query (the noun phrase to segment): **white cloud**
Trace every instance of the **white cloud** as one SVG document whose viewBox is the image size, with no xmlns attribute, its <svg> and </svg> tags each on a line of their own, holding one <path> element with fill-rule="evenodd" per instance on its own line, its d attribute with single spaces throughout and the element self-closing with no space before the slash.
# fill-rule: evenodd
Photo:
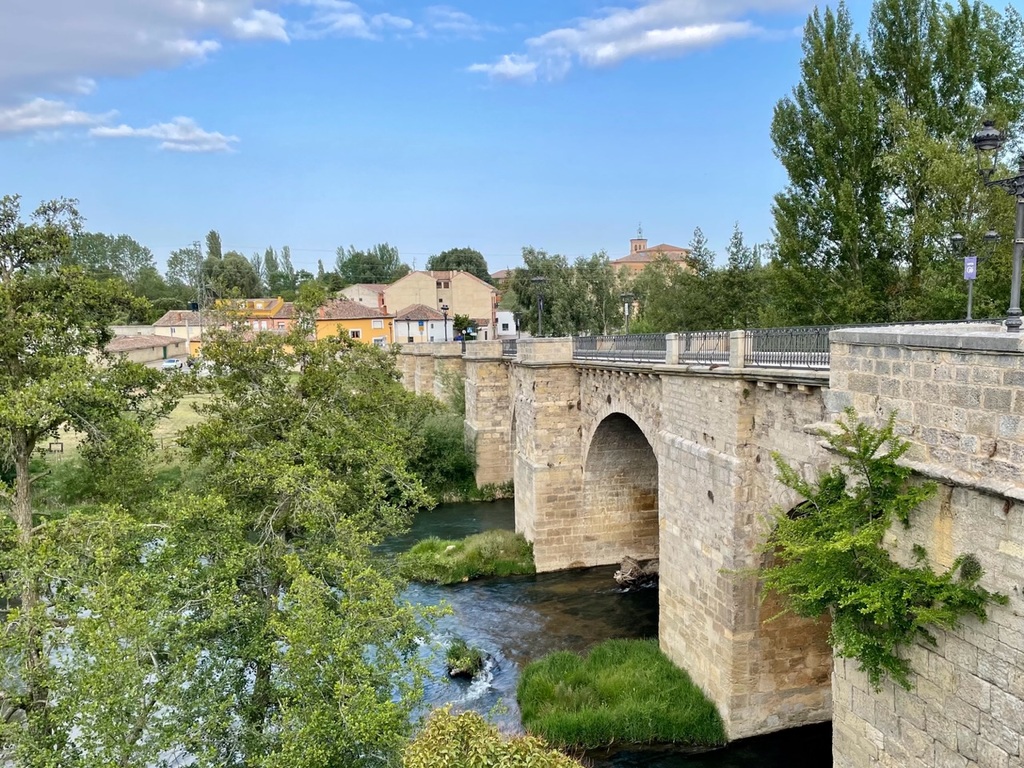
<svg viewBox="0 0 1024 768">
<path fill-rule="evenodd" d="M 56 91 L 77 92 L 76 82 L 104 77 L 130 77 L 155 68 L 169 68 L 204 58 L 220 49 L 225 38 L 287 40 L 284 18 L 257 6 L 281 2 L 275 0 L 72 0 L 4 0 L 0 28 L 0 103 Z"/>
<path fill-rule="evenodd" d="M 755 36 L 772 38 L 777 33 L 759 25 L 753 18 L 775 12 L 806 8 L 813 4 L 810 0 L 653 0 L 628 8 L 610 8 L 598 16 L 580 19 L 571 25 L 553 30 L 525 41 L 529 53 L 506 55 L 493 64 L 474 64 L 468 71 L 484 73 L 496 79 L 519 80 L 533 79 L 526 76 L 509 76 L 509 72 L 526 72 L 531 63 L 535 72 L 542 71 L 554 78 L 563 74 L 575 63 L 593 67 L 612 65 L 637 56 L 681 56 L 694 50 L 722 43 L 728 40 Z"/>
<path fill-rule="evenodd" d="M 101 138 L 148 138 L 158 140 L 160 149 L 174 151 L 196 153 L 223 152 L 233 151 L 234 145 L 239 141 L 238 137 L 203 130 L 193 119 L 185 117 L 177 117 L 168 123 L 163 123 L 141 128 L 132 127 L 124 124 L 112 127 L 102 126 L 90 129 L 90 135 Z"/>
<path fill-rule="evenodd" d="M 410 29 L 414 26 L 414 22 L 410 19 L 393 15 L 389 13 L 381 13 L 372 17 L 371 24 L 376 27 L 388 27 L 400 30 L 406 30 Z"/>
<path fill-rule="evenodd" d="M 478 20 L 466 13 L 448 6 L 439 5 L 427 8 L 425 20 L 425 26 L 428 31 L 454 37 L 479 38 L 485 33 L 497 31 L 497 27 Z"/>
<path fill-rule="evenodd" d="M 263 10 L 254 10 L 245 18 L 237 18 L 233 20 L 232 25 L 236 37 L 240 39 L 263 39 L 276 40 L 287 43 L 290 39 L 286 29 L 286 20 L 278 14 Z"/>
<path fill-rule="evenodd" d="M 37 133 L 72 127 L 95 126 L 113 119 L 116 113 L 92 114 L 74 109 L 63 101 L 36 98 L 19 106 L 0 110 L 0 134 Z"/>
<path fill-rule="evenodd" d="M 470 72 L 483 73 L 497 80 L 528 82 L 534 82 L 537 78 L 538 62 L 521 55 L 511 54 L 502 56 L 498 61 L 492 64 L 473 64 L 466 69 Z"/>
</svg>

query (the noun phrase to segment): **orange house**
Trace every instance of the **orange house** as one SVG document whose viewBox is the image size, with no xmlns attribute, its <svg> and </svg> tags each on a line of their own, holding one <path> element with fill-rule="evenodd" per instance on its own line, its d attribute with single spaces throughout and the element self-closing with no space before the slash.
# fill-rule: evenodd
<svg viewBox="0 0 1024 768">
<path fill-rule="evenodd" d="M 318 308 L 316 320 L 316 339 L 322 339 L 342 333 L 355 340 L 381 347 L 389 345 L 394 342 L 394 316 L 386 313 L 374 307 L 367 306 L 358 302 L 345 299 L 333 299 Z"/>
</svg>

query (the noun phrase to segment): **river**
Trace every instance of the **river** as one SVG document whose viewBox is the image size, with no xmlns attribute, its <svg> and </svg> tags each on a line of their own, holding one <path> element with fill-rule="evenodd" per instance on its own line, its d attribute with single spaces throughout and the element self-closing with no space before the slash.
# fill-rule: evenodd
<svg viewBox="0 0 1024 768">
<path fill-rule="evenodd" d="M 484 673 L 471 683 L 444 679 L 444 657 L 433 658 L 431 665 L 438 679 L 427 687 L 427 702 L 434 707 L 449 703 L 481 712 L 506 731 L 522 731 L 515 691 L 522 666 L 556 650 L 583 651 L 604 639 L 656 637 L 659 603 L 656 588 L 624 593 L 613 580 L 614 566 L 528 576 L 479 580 L 452 586 L 410 585 L 405 596 L 413 603 L 425 605 L 449 604 L 453 612 L 439 621 L 435 631 L 442 644 L 457 635 L 492 657 Z M 822 724 L 736 742 L 724 749 L 688 755 L 677 749 L 662 750 L 642 749 L 587 755 L 594 768 L 787 768 L 796 762 L 803 768 L 831 768 L 831 725 Z M 387 555 L 403 551 L 416 542 L 431 535 L 450 540 L 493 528 L 514 529 L 514 509 L 511 500 L 478 504 L 448 504 L 418 515 L 408 534 L 387 541 L 381 548 Z"/>
</svg>

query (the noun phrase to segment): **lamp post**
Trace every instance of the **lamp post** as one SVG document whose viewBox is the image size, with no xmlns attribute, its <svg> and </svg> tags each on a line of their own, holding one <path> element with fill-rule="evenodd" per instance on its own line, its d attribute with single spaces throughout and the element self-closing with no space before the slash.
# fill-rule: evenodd
<svg viewBox="0 0 1024 768">
<path fill-rule="evenodd" d="M 986 245 L 986 253 L 980 257 L 973 251 L 963 256 L 964 262 L 964 278 L 968 285 L 968 299 L 966 320 L 971 321 L 973 317 L 973 287 L 977 274 L 978 267 L 990 258 L 995 244 L 1000 238 L 999 234 L 993 230 L 989 230 L 983 237 Z M 965 239 L 962 234 L 956 233 L 950 237 L 955 252 L 959 254 L 963 251 Z"/>
<path fill-rule="evenodd" d="M 631 312 L 632 304 L 635 297 L 632 293 L 621 293 L 619 298 L 623 301 L 625 324 L 625 334 L 629 335 L 629 323 Z"/>
<path fill-rule="evenodd" d="M 446 303 L 442 303 L 440 309 L 443 316 L 445 341 L 448 342 L 448 330 L 447 325 L 448 313 L 450 308 Z"/>
<path fill-rule="evenodd" d="M 543 336 L 542 323 L 544 303 L 543 286 L 547 282 L 547 278 L 542 276 L 531 277 L 531 282 L 536 286 L 537 290 L 538 336 Z"/>
<path fill-rule="evenodd" d="M 1005 323 L 1007 332 L 1019 334 L 1022 323 L 1020 301 L 1022 258 L 1024 258 L 1024 154 L 1019 158 L 1017 176 L 1004 179 L 991 179 L 996 166 L 998 152 L 1005 143 L 1005 137 L 994 126 L 994 120 L 985 120 L 982 128 L 971 139 L 977 155 L 978 170 L 985 185 L 999 187 L 1016 198 L 1016 212 L 1013 251 L 1010 302 Z"/>
</svg>

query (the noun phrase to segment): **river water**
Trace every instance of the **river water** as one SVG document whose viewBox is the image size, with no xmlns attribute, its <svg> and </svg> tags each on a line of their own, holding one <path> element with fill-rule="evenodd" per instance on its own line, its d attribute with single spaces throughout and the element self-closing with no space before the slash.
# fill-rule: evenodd
<svg viewBox="0 0 1024 768">
<path fill-rule="evenodd" d="M 427 699 L 431 707 L 451 703 L 457 708 L 476 710 L 508 732 L 522 731 L 515 693 L 520 670 L 526 664 L 556 650 L 584 651 L 602 640 L 614 638 L 644 638 L 657 636 L 658 610 L 657 588 L 624 593 L 613 580 L 614 566 L 528 576 L 478 580 L 452 586 L 410 585 L 405 597 L 419 605 L 449 604 L 453 612 L 438 621 L 435 640 L 442 646 L 457 635 L 492 657 L 484 673 L 472 682 L 446 681 L 443 654 L 438 654 L 429 664 L 438 679 L 427 686 Z M 589 761 L 598 768 L 781 768 L 796 764 L 804 768 L 831 768 L 831 725 L 823 724 L 735 742 L 725 749 L 687 755 L 677 749 L 664 750 L 644 749 L 621 751 L 611 755 L 589 754 Z M 444 505 L 418 516 L 408 534 L 388 540 L 381 548 L 385 554 L 399 553 L 429 535 L 451 540 L 494 528 L 514 529 L 514 510 L 511 500 L 489 503 Z"/>
</svg>

